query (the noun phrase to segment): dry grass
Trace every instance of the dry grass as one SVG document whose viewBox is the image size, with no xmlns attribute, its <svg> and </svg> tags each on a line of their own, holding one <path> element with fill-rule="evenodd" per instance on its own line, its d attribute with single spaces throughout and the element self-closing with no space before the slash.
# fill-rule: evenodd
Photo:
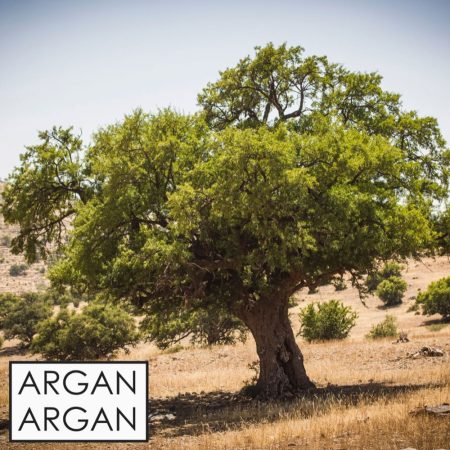
<svg viewBox="0 0 450 450">
<path fill-rule="evenodd" d="M 275 449 L 284 448 L 300 448 L 317 449 L 330 448 L 379 449 L 402 448 L 411 446 L 422 449 L 434 449 L 442 447 L 450 442 L 450 429 L 447 419 L 424 417 L 412 418 L 407 412 L 425 400 L 437 403 L 449 398 L 450 390 L 448 386 L 440 389 L 425 389 L 409 394 L 397 395 L 392 399 L 387 393 L 374 401 L 371 397 L 361 397 L 356 405 L 349 407 L 338 398 L 325 405 L 317 404 L 315 413 L 308 417 L 302 417 L 300 404 L 297 412 L 294 404 L 292 414 L 275 421 L 264 421 L 258 424 L 245 426 L 241 429 L 217 433 L 206 432 L 198 438 L 186 440 L 179 448 L 194 449 L 216 449 L 259 448 Z M 155 440 L 151 448 L 168 448 L 164 441 Z"/>
<path fill-rule="evenodd" d="M 1 448 L 22 449 L 26 448 L 91 449 L 109 448 L 196 449 L 279 449 L 283 448 L 334 449 L 401 449 L 409 446 L 419 449 L 447 448 L 450 441 L 450 419 L 423 416 L 411 417 L 409 411 L 419 406 L 448 402 L 450 398 L 450 340 L 446 333 L 439 337 L 432 335 L 404 344 L 393 344 L 389 341 L 350 341 L 303 345 L 308 371 L 319 386 L 319 390 L 293 402 L 273 404 L 242 401 L 225 393 L 237 391 L 252 374 L 245 366 L 254 358 L 253 343 L 213 349 L 186 349 L 172 355 L 163 354 L 150 346 L 143 345 L 135 349 L 130 356 L 134 359 L 150 359 L 151 404 L 155 409 L 172 410 L 178 415 L 174 422 L 154 424 L 151 428 L 151 441 L 147 444 L 57 444 L 10 444 Z M 444 358 L 408 359 L 408 354 L 424 345 L 437 345 L 445 349 Z M 3 357 L 0 363 L 0 397 L 2 405 L 7 402 L 7 358 Z M 29 359 L 26 354 L 13 359 Z M 1 413 L 6 415 L 6 406 Z M 187 392 L 191 395 L 178 395 Z"/>
</svg>

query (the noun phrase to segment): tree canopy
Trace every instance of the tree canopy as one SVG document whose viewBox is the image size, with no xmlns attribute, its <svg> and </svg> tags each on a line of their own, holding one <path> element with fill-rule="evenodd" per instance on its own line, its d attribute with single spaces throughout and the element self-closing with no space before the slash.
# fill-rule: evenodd
<svg viewBox="0 0 450 450">
<path fill-rule="evenodd" d="M 287 313 L 289 297 L 302 287 L 313 287 L 350 272 L 355 283 L 375 269 L 379 261 L 417 256 L 436 248 L 438 235 L 434 223 L 448 197 L 449 154 L 435 119 L 402 109 L 400 96 L 381 89 L 381 75 L 352 72 L 319 56 L 303 56 L 303 48 L 268 45 L 225 71 L 199 95 L 200 113 L 186 116 L 169 109 L 150 115 L 138 109 L 120 122 L 100 129 L 86 145 L 69 129 L 56 129 L 40 134 L 41 144 L 28 148 L 19 167 L 11 174 L 4 195 L 3 213 L 6 221 L 20 224 L 20 234 L 12 243 L 13 252 L 24 252 L 31 262 L 39 254 L 45 256 L 51 242 L 58 247 L 61 255 L 50 272 L 53 284 L 70 285 L 92 292 L 101 291 L 117 299 L 126 299 L 154 320 L 173 320 L 191 310 L 232 315 L 247 326 L 255 339 L 261 366 L 257 389 L 262 395 L 273 397 L 313 386 L 303 367 L 303 358 L 296 344 Z M 71 218 L 71 225 L 64 236 L 61 230 Z"/>
</svg>

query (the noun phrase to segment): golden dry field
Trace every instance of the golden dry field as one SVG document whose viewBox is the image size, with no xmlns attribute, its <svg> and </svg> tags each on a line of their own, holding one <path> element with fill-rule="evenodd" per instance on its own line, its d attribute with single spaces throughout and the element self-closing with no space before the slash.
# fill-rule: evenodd
<svg viewBox="0 0 450 450">
<path fill-rule="evenodd" d="M 307 370 L 319 388 L 297 398 L 280 403 L 265 403 L 252 401 L 238 394 L 255 373 L 249 367 L 256 359 L 254 343 L 250 337 L 245 344 L 208 348 L 191 348 L 188 343 L 176 352 L 161 352 L 152 345 L 142 343 L 120 359 L 150 360 L 150 441 L 146 444 L 65 444 L 9 443 L 6 431 L 0 430 L 0 449 L 202 449 L 404 449 L 410 447 L 422 450 L 450 448 L 450 417 L 437 417 L 424 414 L 409 414 L 416 408 L 450 401 L 450 324 L 429 328 L 439 317 L 425 317 L 407 311 L 417 293 L 432 281 L 450 274 L 450 259 L 441 258 L 410 261 L 403 275 L 408 284 L 404 304 L 386 311 L 377 297 L 368 297 L 365 307 L 361 302 L 356 290 L 350 287 L 337 293 L 332 286 L 321 287 L 316 295 L 298 292 L 298 306 L 290 310 L 294 329 L 298 330 L 297 310 L 309 302 L 338 298 L 358 311 L 359 319 L 349 338 L 343 341 L 308 344 L 299 339 Z M 21 257 L 11 255 L 7 246 L 3 244 L 0 248 L 0 292 L 18 292 L 43 289 L 46 284 L 42 262 L 29 267 L 25 276 L 9 276 L 9 266 L 23 262 Z M 8 417 L 8 360 L 33 360 L 37 357 L 19 351 L 13 342 L 6 342 L 0 352 L 0 420 Z M 408 333 L 411 342 L 395 344 L 389 339 L 370 341 L 364 338 L 371 326 L 383 319 L 386 313 L 395 315 L 400 329 Z M 444 357 L 421 357 L 414 359 L 408 356 L 424 346 L 435 346 L 444 350 Z M 4 235 L 12 236 L 15 230 L 0 223 L 0 240 Z"/>
</svg>

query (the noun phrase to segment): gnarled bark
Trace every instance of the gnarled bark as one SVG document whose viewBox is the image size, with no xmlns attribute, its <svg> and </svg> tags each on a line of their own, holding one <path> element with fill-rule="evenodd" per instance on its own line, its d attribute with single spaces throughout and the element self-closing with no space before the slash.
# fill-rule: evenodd
<svg viewBox="0 0 450 450">
<path fill-rule="evenodd" d="M 305 390 L 315 386 L 306 373 L 303 361 L 303 356 L 296 342 L 288 316 L 288 299 L 275 299 L 265 298 L 255 302 L 252 308 L 239 312 L 239 317 L 249 328 L 255 340 L 260 363 L 260 372 L 256 387 L 258 398 L 278 398 Z"/>
</svg>

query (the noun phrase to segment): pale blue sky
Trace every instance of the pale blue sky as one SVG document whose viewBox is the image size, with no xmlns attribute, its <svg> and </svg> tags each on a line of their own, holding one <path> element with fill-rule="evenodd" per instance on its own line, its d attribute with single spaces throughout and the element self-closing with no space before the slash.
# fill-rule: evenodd
<svg viewBox="0 0 450 450">
<path fill-rule="evenodd" d="M 37 130 L 47 129 L 54 125 L 73 126 L 87 139 L 96 128 L 117 120 L 140 105 L 149 112 L 168 105 L 189 113 L 196 109 L 196 95 L 206 83 L 217 79 L 218 71 L 236 63 L 238 59 L 250 53 L 254 46 L 270 42 L 304 46 L 307 53 L 322 54 L 353 69 L 364 71 L 379 71 L 384 77 L 384 88 L 403 94 L 405 107 L 437 117 L 446 138 L 450 142 L 450 0 L 313 1 L 309 0 L 245 1 L 60 0 L 0 0 L 0 177 L 4 178 L 18 162 L 24 146 L 37 143 Z"/>
</svg>

